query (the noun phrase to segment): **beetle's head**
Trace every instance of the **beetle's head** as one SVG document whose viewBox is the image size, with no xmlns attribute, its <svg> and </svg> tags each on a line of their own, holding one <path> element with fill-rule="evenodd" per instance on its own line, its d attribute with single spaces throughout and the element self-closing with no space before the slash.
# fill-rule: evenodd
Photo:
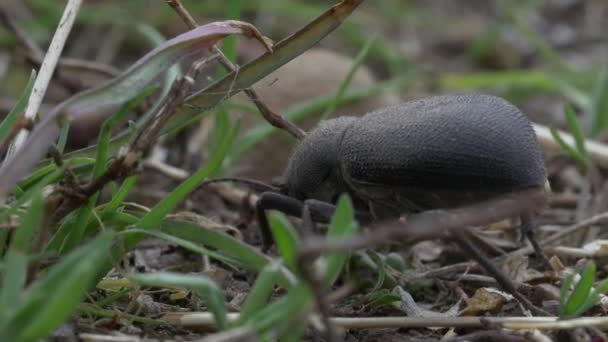
<svg viewBox="0 0 608 342">
<path fill-rule="evenodd" d="M 323 122 L 306 135 L 298 144 L 289 160 L 285 177 L 287 194 L 300 200 L 315 199 L 327 202 L 334 202 L 338 195 L 347 190 L 341 176 L 338 159 L 341 139 L 345 131 L 356 119 L 355 117 L 340 117 Z"/>
</svg>

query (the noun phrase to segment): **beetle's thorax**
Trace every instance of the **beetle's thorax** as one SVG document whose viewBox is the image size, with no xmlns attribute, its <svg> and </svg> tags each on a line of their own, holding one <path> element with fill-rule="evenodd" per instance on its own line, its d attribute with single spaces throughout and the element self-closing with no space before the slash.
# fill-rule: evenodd
<svg viewBox="0 0 608 342">
<path fill-rule="evenodd" d="M 332 203 L 336 196 L 347 190 L 341 176 L 339 164 L 340 142 L 347 129 L 358 118 L 352 117 L 340 117 L 325 121 L 308 133 L 296 147 L 289 161 L 285 175 L 288 194 L 293 197 L 300 199 L 315 199 Z"/>
</svg>

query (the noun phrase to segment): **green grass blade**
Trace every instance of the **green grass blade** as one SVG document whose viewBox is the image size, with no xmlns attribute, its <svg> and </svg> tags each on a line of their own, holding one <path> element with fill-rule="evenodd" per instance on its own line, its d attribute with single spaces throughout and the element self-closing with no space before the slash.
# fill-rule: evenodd
<svg viewBox="0 0 608 342">
<path fill-rule="evenodd" d="M 593 96 L 592 121 L 591 134 L 595 135 L 606 129 L 608 126 L 608 62 L 599 75 Z"/>
<path fill-rule="evenodd" d="M 27 209 L 21 217 L 21 223 L 15 232 L 10 246 L 10 250 L 17 251 L 27 254 L 31 252 L 32 244 L 37 235 L 36 233 L 39 229 L 43 219 L 44 211 L 44 201 L 40 192 L 33 195 L 32 201 Z"/>
<path fill-rule="evenodd" d="M 27 84 L 21 96 L 17 101 L 11 111 L 5 117 L 0 124 L 0 142 L 4 142 L 7 137 L 15 124 L 19 115 L 23 113 L 30 97 L 36 77 L 36 71 L 32 70 Z"/>
<path fill-rule="evenodd" d="M 269 298 L 273 291 L 275 285 L 280 277 L 281 263 L 273 262 L 264 268 L 259 274 L 254 284 L 249 293 L 245 302 L 242 307 L 239 318 L 237 322 L 237 327 L 247 323 L 249 319 L 255 315 L 255 313 L 264 308 L 267 304 Z"/>
<path fill-rule="evenodd" d="M 3 260 L 4 266 L 2 283 L 2 287 L 0 290 L 0 322 L 4 322 L 9 317 L 10 317 L 19 306 L 22 300 L 22 292 L 26 281 L 28 256 L 19 251 L 7 251 L 7 253 Z"/>
<path fill-rule="evenodd" d="M 559 133 L 554 127 L 550 127 L 550 131 L 552 136 L 557 143 L 561 146 L 565 153 L 575 160 L 578 164 L 584 167 L 586 164 L 585 158 L 574 148 L 565 142 Z"/>
<path fill-rule="evenodd" d="M 112 198 L 109 204 L 104 208 L 103 212 L 111 212 L 116 210 L 124 200 L 131 190 L 135 184 L 136 180 L 136 176 L 131 176 L 124 179 L 124 180 L 119 189 L 116 193 Z"/>
<path fill-rule="evenodd" d="M 188 289 L 204 300 L 209 309 L 213 313 L 216 324 L 219 330 L 225 330 L 228 326 L 225 303 L 225 297 L 223 292 L 214 281 L 207 277 L 200 275 L 187 275 L 165 272 L 156 272 L 158 273 L 138 274 L 130 274 L 129 278 L 141 284 L 151 286 L 163 287 L 167 286 L 178 287 L 183 287 Z"/>
<path fill-rule="evenodd" d="M 228 0 L 226 4 L 225 19 L 236 20 L 240 19 L 243 7 L 243 0 Z M 227 58 L 234 63 L 236 61 L 237 53 L 236 42 L 236 38 L 228 36 L 222 42 L 222 50 Z M 219 68 L 219 77 L 223 76 L 228 72 L 223 68 Z"/>
<path fill-rule="evenodd" d="M 158 231 L 153 230 L 135 229 L 129 229 L 119 234 L 120 235 L 126 235 L 130 234 L 139 233 L 148 235 L 153 236 L 171 243 L 193 252 L 198 253 L 202 255 L 206 255 L 214 259 L 233 265 L 237 266 L 241 266 L 241 264 L 238 260 L 224 255 L 219 252 L 213 251 L 204 247 L 198 245 L 188 240 L 182 239 L 166 233 Z"/>
<path fill-rule="evenodd" d="M 338 201 L 335 212 L 329 226 L 327 236 L 328 239 L 335 239 L 344 238 L 352 235 L 357 232 L 358 227 L 357 223 L 354 219 L 354 210 L 350 199 L 347 194 L 343 194 Z M 350 254 L 349 252 L 335 252 L 328 255 L 326 260 L 327 266 L 324 276 L 324 283 L 327 288 L 332 285 L 338 277 L 346 261 Z"/>
<path fill-rule="evenodd" d="M 275 212 L 271 212 L 269 221 L 272 234 L 279 253 L 282 257 L 285 264 L 290 270 L 296 270 L 296 258 L 298 242 L 298 237 L 296 232 L 283 213 Z"/>
<path fill-rule="evenodd" d="M 98 137 L 96 161 L 93 171 L 93 176 L 97 177 L 103 173 L 109 154 L 109 147 L 112 128 L 122 121 L 126 115 L 134 110 L 140 103 L 154 92 L 157 88 L 154 84 L 144 89 L 125 104 L 123 105 L 121 109 L 115 112 L 105 120 L 101 127 Z"/>
<path fill-rule="evenodd" d="M 276 301 L 259 311 L 255 316 L 250 319 L 249 323 L 256 332 L 262 334 L 274 328 L 282 322 L 293 319 L 302 313 L 311 308 L 314 301 L 311 293 L 305 284 L 299 284 L 292 288 L 286 296 Z"/>
<path fill-rule="evenodd" d="M 24 304 L 2 327 L 0 334 L 3 340 L 24 341 L 36 341 L 46 337 L 64 322 L 76 309 L 87 291 L 93 287 L 99 275 L 100 267 L 112 243 L 112 235 L 104 233 L 88 243 L 75 250 L 49 269 L 47 275 L 37 281 L 28 291 L 28 297 L 24 300 Z"/>
<path fill-rule="evenodd" d="M 574 278 L 574 274 L 570 273 L 568 273 L 562 283 L 560 294 L 559 310 L 560 314 L 561 317 L 565 316 L 566 310 L 566 305 L 569 297 L 569 293 L 570 287 Z"/>
<path fill-rule="evenodd" d="M 59 135 L 59 136 L 56 147 L 59 152 L 59 153 L 63 153 L 67 144 L 67 141 L 70 128 L 70 123 L 66 121 L 61 124 Z"/>
<path fill-rule="evenodd" d="M 164 216 L 168 214 L 180 203 L 185 199 L 188 194 L 192 191 L 207 177 L 220 167 L 223 160 L 238 130 L 238 122 L 233 129 L 229 133 L 224 136 L 221 144 L 204 167 L 200 169 L 182 183 L 159 203 L 147 214 L 141 219 L 137 226 L 144 229 L 158 226 Z"/>
<path fill-rule="evenodd" d="M 9 206 L 0 212 L 0 222 L 6 220 L 9 216 L 13 214 L 25 203 L 31 199 L 35 196 L 41 194 L 42 190 L 45 186 L 54 182 L 60 179 L 63 175 L 63 169 L 57 169 L 40 180 L 33 186 L 15 200 L 11 202 Z"/>
<path fill-rule="evenodd" d="M 161 225 L 161 231 L 173 236 L 212 248 L 216 250 L 220 251 L 237 260 L 247 269 L 260 272 L 268 263 L 270 259 L 251 246 L 228 235 L 213 229 L 203 227 L 192 223 L 173 220 L 164 220 Z"/>
<path fill-rule="evenodd" d="M 583 314 L 597 304 L 600 298 L 600 295 L 608 291 L 608 279 L 605 279 L 597 285 L 596 289 L 592 289 L 590 294 L 585 301 L 585 302 L 571 315 L 575 317 L 579 316 Z"/>
<path fill-rule="evenodd" d="M 596 267 L 594 261 L 588 261 L 581 273 L 581 277 L 574 289 L 570 295 L 566 304 L 564 312 L 566 316 L 570 316 L 576 312 L 578 308 L 582 306 L 588 297 L 593 283 L 595 279 L 595 275 Z"/>
<path fill-rule="evenodd" d="M 374 36 L 367 41 L 356 56 L 350 69 L 346 76 L 342 82 L 336 94 L 322 115 L 319 121 L 323 121 L 333 114 L 337 107 L 340 102 L 344 96 L 348 87 L 352 81 L 355 73 L 359 68 L 365 60 L 375 40 Z"/>
<path fill-rule="evenodd" d="M 581 156 L 586 160 L 588 159 L 585 143 L 585 137 L 576 117 L 576 115 L 573 110 L 569 105 L 565 105 L 564 110 L 566 117 L 567 123 L 569 130 L 573 136 L 575 141 L 575 145 L 576 149 Z"/>
</svg>

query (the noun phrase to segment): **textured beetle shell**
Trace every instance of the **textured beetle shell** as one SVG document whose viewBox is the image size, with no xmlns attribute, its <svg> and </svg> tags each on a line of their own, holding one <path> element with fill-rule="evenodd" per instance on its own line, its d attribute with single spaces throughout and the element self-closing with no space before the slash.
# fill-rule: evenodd
<svg viewBox="0 0 608 342">
<path fill-rule="evenodd" d="M 354 120 L 335 132 L 341 135 L 337 149 L 327 150 L 328 156 L 323 158 L 335 158 L 334 167 L 338 170 L 327 170 L 328 161 L 321 168 L 347 183 L 349 192 L 376 209 L 390 209 L 412 211 L 463 204 L 469 201 L 488 198 L 496 194 L 533 187 L 543 187 L 546 180 L 546 173 L 539 145 L 529 121 L 521 111 L 505 100 L 490 95 L 469 94 L 436 96 L 381 109 Z M 310 193 L 315 184 L 321 184 L 318 173 L 288 172 L 288 187 L 300 189 L 303 185 Z M 322 154 L 325 149 L 311 148 L 320 140 L 330 138 L 318 136 L 329 134 L 326 127 L 319 132 L 312 131 L 301 144 L 309 149 L 305 152 L 294 153 L 293 159 L 299 159 L 306 154 Z M 304 162 L 292 160 L 289 164 L 303 167 Z M 316 157 L 306 156 L 307 161 L 313 162 Z M 314 165 L 306 165 L 305 170 L 311 170 Z M 308 181 L 303 182 L 300 178 L 308 177 Z"/>
</svg>

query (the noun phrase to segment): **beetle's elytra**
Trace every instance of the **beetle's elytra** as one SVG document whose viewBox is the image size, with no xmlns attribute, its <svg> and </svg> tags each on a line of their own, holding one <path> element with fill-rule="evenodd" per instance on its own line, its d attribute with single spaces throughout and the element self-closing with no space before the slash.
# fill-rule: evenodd
<svg viewBox="0 0 608 342">
<path fill-rule="evenodd" d="M 539 145 L 529 121 L 519 109 L 505 100 L 494 96 L 477 94 L 434 96 L 380 109 L 360 117 L 342 117 L 325 121 L 307 135 L 294 150 L 286 171 L 286 190 L 288 195 L 303 200 L 310 198 L 332 203 L 340 193 L 348 192 L 356 203 L 378 215 L 393 215 L 433 208 L 451 207 L 509 192 L 534 187 L 543 187 L 546 181 L 546 172 Z"/>
</svg>

